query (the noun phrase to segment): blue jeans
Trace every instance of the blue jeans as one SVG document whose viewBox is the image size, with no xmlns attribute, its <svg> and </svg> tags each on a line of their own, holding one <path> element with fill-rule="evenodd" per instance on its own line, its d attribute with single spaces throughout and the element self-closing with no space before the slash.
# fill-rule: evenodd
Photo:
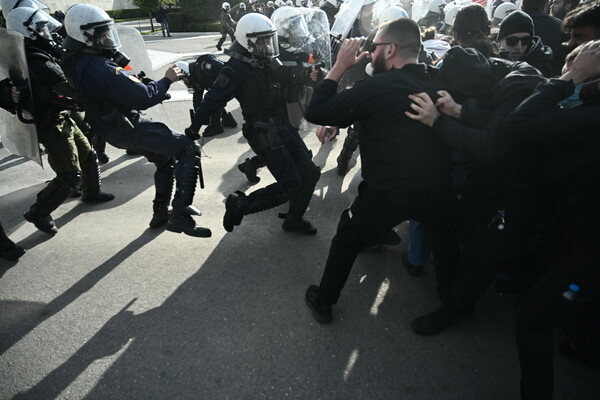
<svg viewBox="0 0 600 400">
<path fill-rule="evenodd" d="M 427 236 L 425 229 L 421 223 L 415 220 L 409 220 L 409 232 L 408 255 L 409 262 L 414 265 L 426 265 L 430 258 L 432 249 L 430 241 Z"/>
<path fill-rule="evenodd" d="M 163 37 L 165 36 L 165 29 L 168 36 L 171 36 L 170 33 L 168 21 L 165 17 L 161 22 L 161 26 Z"/>
</svg>

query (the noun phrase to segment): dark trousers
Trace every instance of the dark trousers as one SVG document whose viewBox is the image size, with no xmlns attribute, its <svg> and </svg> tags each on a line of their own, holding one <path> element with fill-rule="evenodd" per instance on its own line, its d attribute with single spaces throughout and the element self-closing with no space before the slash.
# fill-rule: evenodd
<svg viewBox="0 0 600 400">
<path fill-rule="evenodd" d="M 457 314 L 472 308 L 479 298 L 485 293 L 492 283 L 499 269 L 513 265 L 527 254 L 527 247 L 535 234 L 540 215 L 538 211 L 537 193 L 534 188 L 509 191 L 499 194 L 489 194 L 476 187 L 475 193 L 468 189 L 464 192 L 462 212 L 458 224 L 462 231 L 461 240 L 464 247 L 454 280 L 450 302 L 443 305 Z M 501 210 L 504 214 L 503 222 L 498 216 Z"/>
<path fill-rule="evenodd" d="M 173 171 L 173 165 L 174 159 L 180 159 L 186 146 L 190 143 L 191 139 L 183 135 L 173 131 L 163 123 L 142 119 L 134 124 L 134 129 L 129 131 L 122 131 L 112 125 L 104 126 L 100 129 L 100 133 L 106 140 L 110 144 L 118 148 L 131 149 L 140 154 L 144 155 L 150 162 L 154 163 L 157 169 L 154 175 L 154 180 L 157 193 L 163 193 L 167 190 Z"/>
<path fill-rule="evenodd" d="M 600 296 L 600 249 L 583 249 L 575 247 L 573 251 L 554 265 L 534 286 L 528 294 L 524 297 L 517 310 L 516 325 L 516 338 L 521 368 L 521 399 L 526 400 L 551 400 L 553 393 L 553 354 L 554 350 L 553 333 L 553 328 L 565 324 L 589 301 Z M 562 295 L 572 282 L 580 286 L 580 291 L 575 297 L 573 301 L 568 300 Z"/>
<path fill-rule="evenodd" d="M 325 302 L 336 303 L 346 282 L 359 251 L 365 245 L 378 240 L 400 223 L 409 219 L 419 220 L 426 229 L 432 244 L 433 253 L 436 260 L 435 270 L 437 282 L 437 291 L 441 299 L 447 299 L 458 260 L 458 249 L 453 220 L 454 213 L 450 185 L 406 193 L 388 193 L 376 191 L 368 186 L 366 182 L 362 182 L 359 187 L 359 194 L 349 209 L 343 211 L 336 233 L 332 241 L 327 261 L 320 285 L 319 300 Z"/>
</svg>

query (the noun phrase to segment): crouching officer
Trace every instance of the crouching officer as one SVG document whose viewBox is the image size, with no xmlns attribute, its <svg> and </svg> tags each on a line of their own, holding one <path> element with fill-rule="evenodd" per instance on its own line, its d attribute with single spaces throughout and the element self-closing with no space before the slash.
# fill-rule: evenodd
<svg viewBox="0 0 600 400">
<path fill-rule="evenodd" d="M 196 112 L 194 121 L 185 134 L 197 134 L 201 126 L 209 123 L 211 115 L 235 96 L 240 104 L 244 118 L 243 133 L 254 152 L 262 158 L 277 182 L 246 195 L 240 191 L 228 196 L 223 224 L 228 233 L 241 223 L 243 216 L 272 208 L 290 200 L 290 207 L 282 226 L 284 230 L 312 234 L 316 234 L 316 228 L 303 218 L 320 175 L 320 170 L 312 161 L 309 151 L 295 128 L 289 123 L 284 89 L 290 76 L 277 58 L 278 50 L 276 31 L 271 21 L 263 15 L 252 13 L 241 18 L 237 25 L 235 42 L 225 53 L 231 57 L 222 69 L 214 85 L 206 94 Z M 306 80 L 311 81 L 307 73 Z"/>
<path fill-rule="evenodd" d="M 180 67 L 184 73 L 183 81 L 188 88 L 193 90 L 193 106 L 195 110 L 198 107 L 202 100 L 204 93 L 212 86 L 224 63 L 211 54 L 200 55 L 195 61 L 189 63 L 182 61 L 175 63 Z M 224 132 L 223 127 L 237 127 L 237 123 L 231 113 L 222 108 L 212 115 L 210 124 L 205 129 L 203 133 L 203 137 L 210 137 Z"/>
<path fill-rule="evenodd" d="M 43 145 L 48 155 L 48 162 L 57 175 L 37 196 L 37 200 L 24 215 L 25 219 L 32 223 L 43 232 L 54 235 L 58 230 L 50 214 L 62 204 L 76 187 L 80 185 L 83 193 L 81 200 L 90 203 L 110 201 L 115 196 L 100 191 L 100 176 L 96 154 L 88 141 L 71 117 L 71 111 L 78 107 L 72 99 L 77 93 L 70 87 L 58 61 L 63 52 L 53 40 L 52 33 L 60 28 L 61 24 L 42 10 L 29 7 L 19 7 L 10 12 L 7 17 L 7 29 L 21 33 L 25 38 L 26 55 L 32 90 L 32 102 L 35 113 L 36 128 L 39 142 Z M 18 96 L 24 96 L 28 93 L 19 91 Z"/>
<path fill-rule="evenodd" d="M 64 63 L 65 72 L 81 96 L 94 134 L 99 134 L 115 147 L 133 150 L 145 156 L 156 165 L 157 169 L 154 175 L 156 194 L 154 201 L 154 213 L 150 226 L 158 227 L 166 224 L 167 230 L 197 237 L 211 237 L 210 229 L 196 226 L 192 216 L 201 214 L 192 204 L 198 176 L 199 146 L 195 141 L 168 128 L 165 124 L 142 119 L 138 110 L 147 109 L 163 101 L 171 84 L 183 76 L 178 66 L 171 66 L 166 72 L 165 77 L 158 81 L 147 80 L 143 83 L 134 76 L 129 75 L 123 70 L 129 60 L 117 50 L 121 44 L 113 20 L 101 9 L 91 4 L 78 4 L 68 10 L 65 20 L 67 35 L 64 45 L 67 50 Z M 174 210 L 169 214 L 174 168 L 177 185 L 172 205 Z"/>
</svg>

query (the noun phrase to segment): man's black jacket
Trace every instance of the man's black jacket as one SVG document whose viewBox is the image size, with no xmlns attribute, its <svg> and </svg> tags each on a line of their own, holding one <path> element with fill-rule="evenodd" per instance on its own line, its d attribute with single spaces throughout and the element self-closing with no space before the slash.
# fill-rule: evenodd
<svg viewBox="0 0 600 400">
<path fill-rule="evenodd" d="M 435 98 L 435 91 L 432 84 L 432 71 L 423 64 L 408 64 L 400 69 L 393 69 L 358 82 L 351 88 L 337 93 L 337 83 L 331 80 L 326 80 L 317 87 L 306 115 L 308 121 L 316 124 L 346 127 L 355 122 L 358 127 L 363 179 L 374 189 L 383 191 L 408 192 L 431 187 L 449 182 L 450 160 L 450 150 L 433 133 L 432 129 L 407 117 L 404 113 L 411 110 L 408 95 L 421 92 L 427 92 Z"/>
</svg>

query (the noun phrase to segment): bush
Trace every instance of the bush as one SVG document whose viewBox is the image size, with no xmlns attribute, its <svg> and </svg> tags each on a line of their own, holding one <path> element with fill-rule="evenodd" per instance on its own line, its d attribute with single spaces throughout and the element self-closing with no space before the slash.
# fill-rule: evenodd
<svg viewBox="0 0 600 400">
<path fill-rule="evenodd" d="M 133 9 L 108 10 L 107 13 L 111 18 L 116 19 L 123 19 L 140 18 L 144 18 L 148 16 L 148 13 L 138 8 Z"/>
<path fill-rule="evenodd" d="M 186 31 L 184 24 L 185 18 L 185 14 L 182 12 L 170 12 L 172 13 L 168 13 L 168 15 L 169 27 L 172 32 L 182 32 Z"/>
</svg>

